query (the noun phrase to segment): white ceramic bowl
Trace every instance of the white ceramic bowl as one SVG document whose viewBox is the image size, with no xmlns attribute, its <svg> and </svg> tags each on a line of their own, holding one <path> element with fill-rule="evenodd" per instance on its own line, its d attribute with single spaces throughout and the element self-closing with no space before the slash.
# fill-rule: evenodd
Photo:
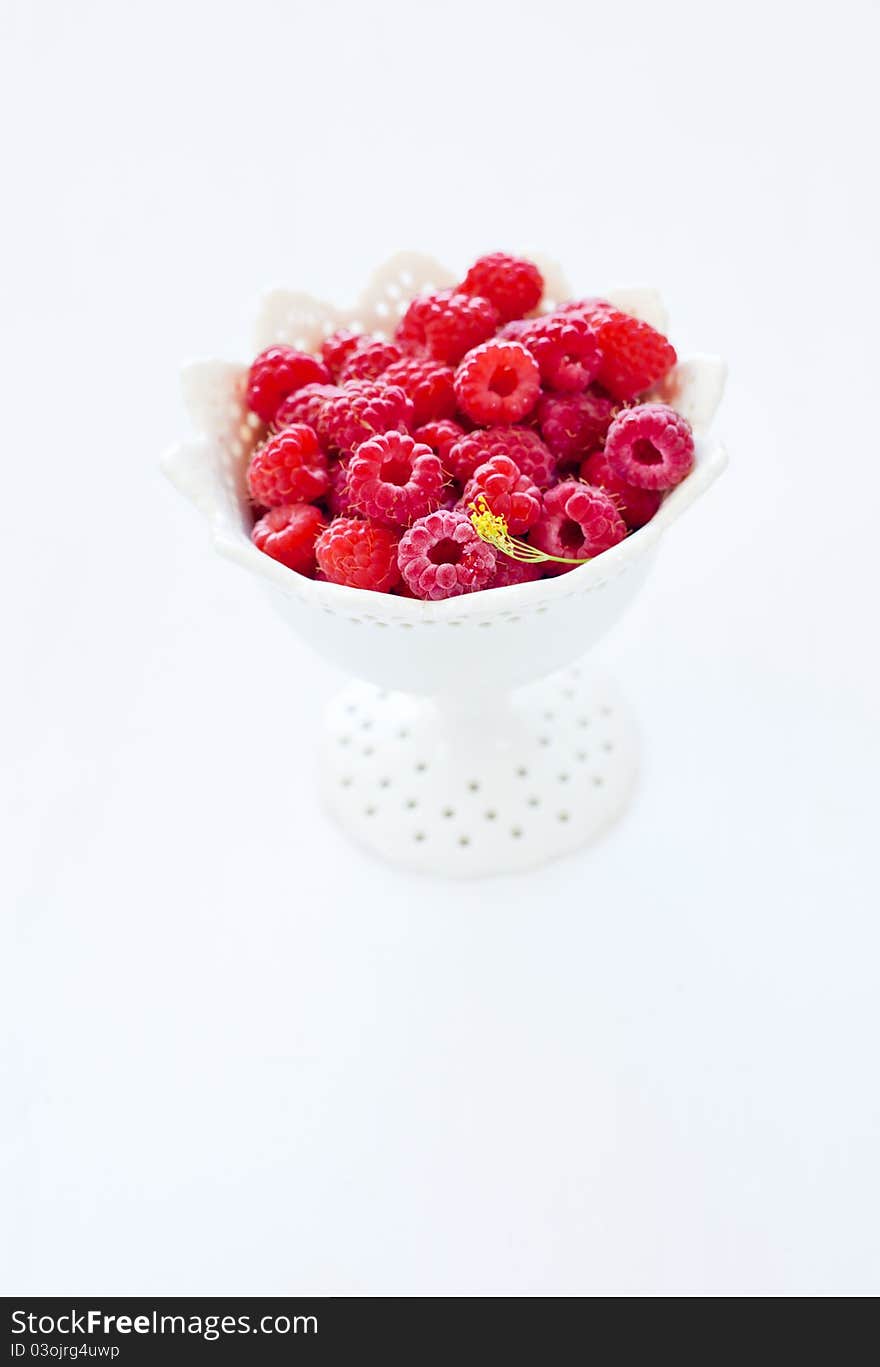
<svg viewBox="0 0 880 1367">
<path fill-rule="evenodd" d="M 690 419 L 697 438 L 695 470 L 667 497 L 653 521 L 593 561 L 562 576 L 431 604 L 305 579 L 258 551 L 252 544 L 244 475 L 257 430 L 243 403 L 247 366 L 219 361 L 193 363 L 183 370 L 184 393 L 199 435 L 172 448 L 162 464 L 168 476 L 209 520 L 216 550 L 260 577 L 290 625 L 333 663 L 364 682 L 330 705 L 323 763 L 326 804 L 351 835 L 383 857 L 421 870 L 468 876 L 532 867 L 584 843 L 616 816 L 628 797 L 637 763 L 633 729 L 618 698 L 585 678 L 582 667 L 565 669 L 591 649 L 635 597 L 651 567 L 660 538 L 672 523 L 720 473 L 726 461 L 723 447 L 705 434 L 723 391 L 724 365 L 716 357 L 700 356 L 681 362 L 664 383 L 662 397 Z M 455 277 L 428 258 L 406 252 L 378 271 L 357 307 L 343 311 L 307 296 L 278 290 L 267 296 L 258 323 L 256 348 L 282 341 L 312 351 L 340 325 L 389 333 L 411 297 L 426 288 L 451 284 Z M 645 289 L 606 292 L 620 307 L 663 328 L 666 320 L 657 294 Z M 548 286 L 542 308 L 573 296 L 556 269 L 542 262 Z"/>
</svg>

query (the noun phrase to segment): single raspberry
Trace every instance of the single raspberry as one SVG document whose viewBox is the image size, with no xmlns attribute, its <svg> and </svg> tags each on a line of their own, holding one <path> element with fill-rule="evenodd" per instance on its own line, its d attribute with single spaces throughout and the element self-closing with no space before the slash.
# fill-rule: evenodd
<svg viewBox="0 0 880 1367">
<path fill-rule="evenodd" d="M 440 506 L 444 490 L 444 475 L 439 457 L 427 446 L 416 443 L 408 434 L 392 431 L 359 444 L 348 465 L 347 478 L 347 495 L 355 509 L 385 526 L 407 526 Z"/>
<path fill-rule="evenodd" d="M 521 318 L 508 322 L 498 330 L 497 337 L 504 340 L 522 341 L 537 320 Z"/>
<path fill-rule="evenodd" d="M 541 517 L 531 533 L 531 543 L 549 554 L 570 559 L 581 559 L 597 556 L 626 537 L 626 526 L 611 497 L 603 490 L 571 480 L 556 485 L 544 495 L 544 505 Z M 563 572 L 564 566 L 548 564 L 545 571 L 552 574 Z"/>
<path fill-rule="evenodd" d="M 339 330 L 327 337 L 321 346 L 321 355 L 324 363 L 334 379 L 338 379 L 342 368 L 350 354 L 363 343 L 372 340 L 367 334 L 353 332 L 348 330 Z"/>
<path fill-rule="evenodd" d="M 380 381 L 353 381 L 344 385 L 337 396 L 326 403 L 321 415 L 320 432 L 325 445 L 345 456 L 367 438 L 395 429 L 404 430 L 411 425 L 413 411 L 411 402 L 398 386 L 387 385 Z"/>
<path fill-rule="evenodd" d="M 473 348 L 459 365 L 455 377 L 455 391 L 460 408 L 476 422 L 484 425 L 516 422 L 534 407 L 540 392 L 540 371 L 537 363 L 529 351 L 518 342 L 491 340 Z"/>
<path fill-rule="evenodd" d="M 548 488 L 556 476 L 556 460 L 539 435 L 528 428 L 520 426 L 502 426 L 464 434 L 447 452 L 446 463 L 452 476 L 463 485 L 472 477 L 478 467 L 495 455 L 505 455 L 515 462 L 521 473 L 540 489 Z"/>
<path fill-rule="evenodd" d="M 521 318 L 539 305 L 544 289 L 544 282 L 540 271 L 532 262 L 501 252 L 495 252 L 481 257 L 471 266 L 460 289 L 463 293 L 481 296 L 489 300 L 495 308 L 502 323 Z"/>
<path fill-rule="evenodd" d="M 537 412 L 541 433 L 546 444 L 558 459 L 565 460 L 584 454 L 603 440 L 617 408 L 615 401 L 596 388 L 579 395 L 546 395 L 540 401 Z"/>
<path fill-rule="evenodd" d="M 414 409 L 413 421 L 416 426 L 451 418 L 457 408 L 454 387 L 454 372 L 451 367 L 427 358 L 409 357 L 392 363 L 384 373 L 382 378 L 385 382 L 399 386 L 410 399 Z"/>
<path fill-rule="evenodd" d="M 353 518 L 337 518 L 319 536 L 316 544 L 317 564 L 329 582 L 387 593 L 399 583 L 400 573 L 397 562 L 398 538 L 394 532 L 366 521 Z"/>
<path fill-rule="evenodd" d="M 447 290 L 418 296 L 412 300 L 396 329 L 395 340 L 407 351 L 426 354 L 434 359 L 455 366 L 469 350 L 493 335 L 498 323 L 498 315 L 487 299 Z"/>
<path fill-rule="evenodd" d="M 270 508 L 255 524 L 250 537 L 258 549 L 300 574 L 312 577 L 315 571 L 315 541 L 327 524 L 319 509 L 310 504 L 297 503 Z"/>
<path fill-rule="evenodd" d="M 248 408 L 265 421 L 272 422 L 282 402 L 288 395 L 310 383 L 329 383 L 331 376 L 325 365 L 315 357 L 287 346 L 277 345 L 269 348 L 260 353 L 251 365 L 247 380 L 246 400 Z"/>
<path fill-rule="evenodd" d="M 625 410 L 616 417 L 609 430 L 606 442 L 605 453 L 611 469 L 623 480 L 642 489 L 665 490 L 672 488 L 687 476 L 694 464 L 694 441 L 690 424 L 672 408 L 662 403 L 649 403 Z"/>
<path fill-rule="evenodd" d="M 619 478 L 612 468 L 605 452 L 598 450 L 587 456 L 580 465 L 580 478 L 588 484 L 604 489 L 612 498 L 630 530 L 634 530 L 648 523 L 654 516 L 662 501 L 661 491 L 638 488 Z"/>
<path fill-rule="evenodd" d="M 429 422 L 415 429 L 413 435 L 416 440 L 429 446 L 440 456 L 444 469 L 449 469 L 447 458 L 450 447 L 464 435 L 464 430 L 457 422 L 450 420 L 443 420 Z"/>
<path fill-rule="evenodd" d="M 539 563 L 516 560 L 500 552 L 496 558 L 496 571 L 490 587 L 497 588 L 534 582 L 544 577 L 546 567 Z"/>
<path fill-rule="evenodd" d="M 293 423 L 305 423 L 320 435 L 320 419 L 326 402 L 340 393 L 337 386 L 319 383 L 309 383 L 283 400 L 274 418 L 274 426 L 279 429 Z"/>
<path fill-rule="evenodd" d="M 366 337 L 347 353 L 339 372 L 339 379 L 341 383 L 352 380 L 373 380 L 383 374 L 389 366 L 401 359 L 402 353 L 399 347 L 392 342 L 373 337 Z"/>
<path fill-rule="evenodd" d="M 468 516 L 461 512 L 440 510 L 431 513 L 417 521 L 401 538 L 397 559 L 405 582 L 415 596 L 422 599 L 441 600 L 485 588 L 490 584 L 495 572 L 495 550 L 477 535 Z"/>
<path fill-rule="evenodd" d="M 482 496 L 494 514 L 504 517 L 510 532 L 515 535 L 525 533 L 538 519 L 542 510 L 541 493 L 533 482 L 523 475 L 512 459 L 504 455 L 496 455 L 478 467 L 466 486 L 462 501 L 463 511 L 469 512 L 470 506 Z"/>
<path fill-rule="evenodd" d="M 643 393 L 659 381 L 677 361 L 676 352 L 667 339 L 650 325 L 620 311 L 605 301 L 587 300 L 566 307 L 566 312 L 583 318 L 595 329 L 602 357 L 597 380 L 617 399 L 631 399 Z"/>
<path fill-rule="evenodd" d="M 330 487 L 326 499 L 327 506 L 332 517 L 358 515 L 353 505 L 348 487 L 348 472 L 350 461 L 334 461 L 330 468 Z"/>
<path fill-rule="evenodd" d="M 329 486 L 329 477 L 327 460 L 312 429 L 304 424 L 294 424 L 283 429 L 254 451 L 247 473 L 248 488 L 253 502 L 268 508 L 299 502 L 310 502 L 325 493 Z"/>
<path fill-rule="evenodd" d="M 588 322 L 577 315 L 568 316 L 550 315 L 545 318 L 533 320 L 521 334 L 519 340 L 534 356 L 540 368 L 542 382 L 551 389 L 564 392 L 583 391 L 596 377 L 601 367 L 602 355 L 596 334 Z"/>
</svg>

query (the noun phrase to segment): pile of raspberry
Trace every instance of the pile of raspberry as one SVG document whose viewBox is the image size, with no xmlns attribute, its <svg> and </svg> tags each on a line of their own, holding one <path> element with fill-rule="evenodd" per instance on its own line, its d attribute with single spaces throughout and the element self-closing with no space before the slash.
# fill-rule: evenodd
<svg viewBox="0 0 880 1367">
<path fill-rule="evenodd" d="M 246 478 L 256 517 L 251 537 L 258 548 L 299 574 L 361 589 L 435 600 L 566 572 L 574 561 L 596 557 L 651 520 L 665 495 L 691 471 L 694 458 L 693 436 L 687 420 L 649 394 L 677 361 L 673 347 L 660 332 L 600 299 L 583 299 L 541 314 L 544 281 L 536 264 L 499 252 L 479 258 L 457 288 L 417 296 L 404 312 L 392 339 L 344 331 L 328 336 L 317 356 L 277 344 L 260 353 L 248 372 L 247 405 L 266 425 L 266 438 L 252 456 Z M 557 559 L 538 563 L 514 559 L 479 537 L 469 516 L 476 503 L 504 519 L 510 535 Z"/>
</svg>

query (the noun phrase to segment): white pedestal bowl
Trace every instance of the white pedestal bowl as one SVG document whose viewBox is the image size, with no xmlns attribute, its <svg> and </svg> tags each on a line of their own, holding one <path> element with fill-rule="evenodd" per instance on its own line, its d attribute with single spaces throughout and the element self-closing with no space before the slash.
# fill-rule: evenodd
<svg viewBox="0 0 880 1367">
<path fill-rule="evenodd" d="M 697 437 L 696 468 L 667 498 L 652 522 L 594 561 L 555 578 L 430 604 L 308 580 L 261 553 L 252 544 L 244 474 L 259 429 L 242 404 L 247 366 L 214 360 L 185 367 L 183 392 L 200 435 L 171 449 L 162 464 L 168 476 L 209 520 L 216 549 L 260 577 L 289 624 L 323 655 L 358 680 L 328 707 L 321 769 L 325 803 L 342 827 L 363 846 L 392 862 L 435 874 L 472 877 L 535 867 L 592 839 L 619 814 L 629 797 L 638 764 L 634 725 L 614 689 L 593 679 L 588 654 L 634 599 L 651 568 L 659 540 L 670 525 L 721 472 L 726 459 L 722 446 L 704 435 L 722 393 L 725 367 L 716 357 L 695 357 L 680 364 L 664 384 L 663 397 L 691 420 Z M 275 291 L 265 301 L 258 326 L 257 347 L 281 341 L 311 350 L 340 325 L 388 333 L 412 295 L 455 278 L 428 258 L 402 253 L 378 272 L 356 309 L 342 311 L 301 294 Z M 617 305 L 660 326 L 665 322 L 659 298 L 650 290 L 608 291 Z M 543 308 L 571 295 L 556 271 L 542 263 L 548 284 Z"/>
</svg>

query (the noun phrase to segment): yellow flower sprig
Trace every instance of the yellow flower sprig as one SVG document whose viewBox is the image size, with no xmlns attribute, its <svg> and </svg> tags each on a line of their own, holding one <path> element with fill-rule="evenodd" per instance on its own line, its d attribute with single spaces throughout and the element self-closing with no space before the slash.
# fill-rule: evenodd
<svg viewBox="0 0 880 1367">
<path fill-rule="evenodd" d="M 545 552 L 510 534 L 506 520 L 503 516 L 492 512 L 484 495 L 480 494 L 469 506 L 471 523 L 480 538 L 514 560 L 529 563 L 551 562 L 572 565 L 586 564 L 591 557 L 579 559 L 559 557 Z"/>
</svg>

